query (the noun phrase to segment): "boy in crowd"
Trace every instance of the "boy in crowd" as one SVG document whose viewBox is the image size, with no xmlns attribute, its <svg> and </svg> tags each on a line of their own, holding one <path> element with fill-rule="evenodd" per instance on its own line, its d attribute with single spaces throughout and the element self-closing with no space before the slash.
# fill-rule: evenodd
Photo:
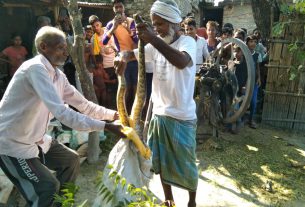
<svg viewBox="0 0 305 207">
<path fill-rule="evenodd" d="M 255 35 L 251 35 L 246 38 L 246 44 L 248 47 L 252 55 L 254 63 L 255 71 L 255 83 L 252 97 L 250 105 L 249 125 L 250 128 L 256 129 L 257 127 L 256 123 L 254 120 L 254 116 L 256 112 L 257 99 L 258 89 L 259 88 L 261 84 L 260 77 L 259 56 L 259 53 L 255 52 L 255 48 L 257 44 L 257 39 Z"/>
<path fill-rule="evenodd" d="M 196 72 L 198 72 L 200 67 L 204 61 L 208 59 L 210 55 L 209 54 L 207 46 L 207 41 L 203 38 L 197 35 L 197 28 L 195 19 L 191 17 L 188 17 L 184 20 L 183 25 L 184 23 L 185 34 L 190 36 L 194 38 L 196 42 L 197 49 L 196 61 Z"/>
<path fill-rule="evenodd" d="M 131 18 L 126 16 L 125 11 L 123 0 L 112 0 L 113 8 L 115 15 L 114 19 L 107 23 L 105 31 L 103 38 L 103 44 L 106 45 L 113 36 L 117 51 L 128 51 L 136 48 L 137 46 L 138 38 L 136 34 L 135 21 Z M 135 58 L 128 63 L 124 74 L 126 81 L 126 92 L 125 97 L 126 107 L 128 114 L 130 114 L 134 100 L 136 91 L 137 84 L 138 70 L 138 63 Z"/>
</svg>

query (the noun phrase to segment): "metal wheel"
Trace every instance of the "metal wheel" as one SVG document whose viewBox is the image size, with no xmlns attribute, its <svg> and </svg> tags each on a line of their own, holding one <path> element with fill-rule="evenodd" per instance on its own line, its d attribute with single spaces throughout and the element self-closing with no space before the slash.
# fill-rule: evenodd
<svg viewBox="0 0 305 207">
<path fill-rule="evenodd" d="M 238 45 L 241 49 L 243 53 L 247 66 L 247 72 L 248 76 L 246 86 L 245 94 L 241 95 L 243 96 L 238 97 L 236 93 L 235 93 L 233 98 L 232 101 L 227 103 L 227 106 L 229 109 L 228 113 L 224 116 L 223 122 L 226 123 L 230 123 L 234 122 L 244 114 L 249 106 L 250 102 L 251 101 L 253 92 L 255 79 L 255 71 L 253 59 L 250 51 L 245 43 L 238 39 L 234 38 L 228 38 L 224 40 L 220 43 L 223 45 L 227 43 L 232 43 Z M 230 83 L 233 89 L 236 87 L 234 85 L 236 80 L 236 76 L 234 75 L 235 78 L 229 79 L 230 80 L 229 85 Z M 237 104 L 241 105 L 236 110 L 236 104 Z M 226 76 L 232 76 L 232 74 Z"/>
<path fill-rule="evenodd" d="M 200 76 L 200 85 L 199 102 L 197 110 L 198 117 L 200 118 L 204 111 L 208 111 L 209 121 L 214 127 L 221 122 L 226 124 L 236 122 L 246 111 L 250 103 L 252 96 L 255 78 L 255 70 L 252 56 L 246 44 L 240 40 L 235 38 L 227 38 L 220 43 L 220 46 L 211 56 L 212 63 L 204 63 L 204 74 Z M 242 96 L 237 96 L 238 82 L 234 71 L 229 69 L 227 70 L 223 70 L 223 65 L 220 65 L 220 55 L 225 44 L 230 43 L 238 45 L 241 49 L 247 65 L 247 75 L 246 90 Z M 207 102 L 211 102 L 208 104 L 210 108 L 209 110 L 203 109 Z"/>
</svg>

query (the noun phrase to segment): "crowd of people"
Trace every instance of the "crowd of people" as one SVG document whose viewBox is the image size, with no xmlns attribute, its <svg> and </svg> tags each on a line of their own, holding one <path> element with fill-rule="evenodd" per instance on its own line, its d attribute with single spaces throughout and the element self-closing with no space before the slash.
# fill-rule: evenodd
<svg viewBox="0 0 305 207">
<path fill-rule="evenodd" d="M 164 206 L 175 206 L 171 188 L 173 184 L 189 191 L 189 207 L 196 206 L 196 191 L 198 183 L 198 171 L 196 165 L 196 129 L 197 125 L 196 106 L 194 99 L 195 76 L 204 62 L 211 58 L 211 54 L 218 46 L 222 39 L 235 37 L 245 42 L 252 54 L 256 72 L 255 83 L 248 120 L 249 126 L 256 129 L 255 116 L 258 90 L 262 82 L 260 68 L 266 58 L 266 49 L 261 42 L 260 32 L 256 29 L 250 36 L 244 28 L 233 28 L 233 24 L 225 23 L 220 31 L 217 21 L 208 21 L 206 25 L 207 38 L 199 36 L 196 20 L 190 16 L 182 19 L 180 10 L 173 0 L 159 0 L 154 2 L 150 11 L 150 15 L 153 27 L 145 23 L 136 25 L 134 19 L 126 15 L 123 0 L 112 0 L 114 18 L 106 24 L 96 15 L 89 16 L 88 23 L 84 28 L 85 44 L 84 56 L 87 68 L 92 77 L 95 92 L 98 99 L 98 105 L 86 100 L 82 95 L 73 61 L 67 50 L 67 42 L 71 41 L 73 34 L 70 20 L 66 10 L 60 11 L 58 25 L 52 28 L 50 18 L 44 16 L 38 18 L 38 30 L 32 51 L 35 57 L 26 61 L 28 53 L 23 45 L 19 34 L 12 35 L 13 45 L 3 50 L 0 54 L 9 60 L 11 81 L 0 103 L 0 166 L 8 177 L 18 188 L 30 206 L 50 206 L 53 201 L 53 194 L 58 192 L 65 182 L 74 182 L 79 170 L 79 158 L 75 152 L 45 134 L 49 121 L 54 117 L 69 127 L 86 131 L 108 130 L 123 138 L 122 125 L 101 121 L 102 120 L 117 120 L 119 115 L 112 104 L 115 97 L 118 83 L 116 71 L 125 76 L 127 89 L 125 99 L 127 112 L 130 113 L 136 91 L 137 81 L 137 45 L 139 38 L 145 42 L 147 93 L 146 106 L 150 97 L 153 103 L 153 113 L 148 134 L 149 145 L 152 151 L 153 171 L 160 175 L 165 197 Z M 246 64 L 240 48 L 229 43 L 222 54 L 222 64 L 227 64 L 232 56 L 236 67 L 235 72 L 238 82 L 240 95 L 245 90 L 247 78 Z M 56 177 L 46 168 L 57 171 Z"/>
<path fill-rule="evenodd" d="M 197 52 L 196 65 L 197 63 L 197 72 L 204 61 L 207 61 L 212 53 L 219 47 L 221 40 L 232 37 L 239 39 L 247 45 L 253 58 L 255 71 L 255 81 L 253 93 L 249 109 L 249 113 L 247 117 L 242 117 L 237 123 L 237 127 L 228 129 L 233 133 L 238 133 L 241 127 L 246 122 L 251 128 L 256 129 L 257 125 L 255 120 L 255 116 L 257 108 L 257 103 L 259 90 L 262 91 L 261 87 L 265 87 L 266 77 L 266 72 L 261 72 L 261 67 L 265 71 L 264 65 L 268 58 L 266 47 L 262 44 L 262 40 L 260 32 L 257 28 L 249 34 L 245 28 L 234 28 L 231 23 L 225 23 L 221 29 L 219 29 L 219 24 L 215 21 L 207 21 L 206 27 L 207 39 L 200 37 L 197 33 L 197 28 L 195 19 L 192 17 L 186 17 L 181 25 L 184 29 L 184 34 L 192 37 L 196 40 Z M 223 45 L 224 49 L 221 53 L 221 59 L 220 63 L 228 67 L 228 61 L 232 59 L 235 65 L 234 70 L 238 83 L 238 96 L 244 95 L 247 79 L 247 67 L 245 59 L 241 50 L 237 45 L 231 44 Z M 260 92 L 260 99 L 262 98 L 262 94 Z"/>
<path fill-rule="evenodd" d="M 124 3 L 118 3 L 113 6 L 115 17 L 103 27 L 102 21 L 95 15 L 91 15 L 88 20 L 88 25 L 84 26 L 85 42 L 85 50 L 84 54 L 87 68 L 92 78 L 94 88 L 99 104 L 114 109 L 116 106 L 115 99 L 118 83 L 113 63 L 114 57 L 121 51 L 135 49 L 137 45 L 138 38 L 135 31 L 135 23 L 133 19 L 126 16 L 125 11 Z M 257 127 L 254 117 L 256 110 L 257 95 L 261 84 L 265 85 L 265 73 L 260 70 L 267 58 L 267 53 L 266 48 L 262 43 L 260 31 L 256 29 L 248 35 L 246 28 L 233 28 L 232 23 L 226 23 L 220 30 L 219 25 L 216 21 L 208 21 L 205 26 L 204 32 L 201 31 L 202 28 L 198 28 L 196 20 L 192 17 L 188 15 L 180 24 L 180 33 L 186 35 L 193 37 L 196 41 L 196 71 L 198 72 L 201 65 L 209 58 L 211 53 L 216 49 L 222 39 L 229 37 L 235 37 L 245 42 L 251 51 L 255 62 L 256 74 L 254 91 L 249 114 L 247 121 L 250 127 L 255 128 Z M 29 53 L 23 45 L 21 35 L 13 33 L 12 36 L 12 45 L 4 49 L 0 54 L 0 58 L 6 58 L 9 65 L 9 79 L 11 79 L 16 71 L 23 62 L 29 58 Z M 137 81 L 137 61 L 135 60 L 128 63 L 128 68 L 125 73 L 127 87 L 125 99 L 127 112 L 130 114 L 136 91 Z M 247 77 L 243 55 L 233 57 L 239 63 L 236 67 L 236 74 L 240 88 L 239 93 L 242 93 L 242 90 L 246 83 Z M 71 84 L 81 91 L 78 80 L 75 68 L 73 64 L 73 60 L 69 57 L 62 68 L 68 79 Z M 72 35 L 72 30 L 71 23 L 66 10 L 62 10 L 60 14 L 58 24 L 55 26 L 61 29 L 68 37 Z M 40 16 L 37 20 L 37 29 L 51 24 L 51 19 L 46 16 Z M 227 48 L 223 54 L 222 60 L 221 64 L 226 64 L 231 57 L 231 48 Z M 147 75 L 148 101 L 151 93 L 152 74 L 148 68 Z M 33 44 L 32 53 L 34 57 L 37 53 L 35 44 Z M 153 63 L 147 61 L 147 68 L 151 67 Z M 239 51 L 238 47 L 233 49 Z M 261 79 L 261 73 L 264 75 Z"/>
</svg>

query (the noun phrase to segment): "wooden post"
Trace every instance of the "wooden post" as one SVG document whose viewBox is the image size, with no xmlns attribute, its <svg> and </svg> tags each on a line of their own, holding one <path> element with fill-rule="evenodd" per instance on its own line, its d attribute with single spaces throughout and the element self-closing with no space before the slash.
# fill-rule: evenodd
<svg viewBox="0 0 305 207">
<path fill-rule="evenodd" d="M 78 73 L 84 95 L 87 99 L 95 103 L 98 103 L 90 77 L 88 71 L 86 67 L 84 56 L 84 34 L 81 21 L 82 15 L 80 9 L 78 9 L 77 0 L 70 0 L 69 2 L 68 9 L 73 29 L 74 35 L 74 40 L 73 44 L 69 48 L 69 52 L 72 58 Z M 89 132 L 88 149 L 88 158 L 87 156 L 88 163 L 92 164 L 97 162 L 99 158 L 100 151 L 99 144 L 99 139 L 98 132 Z"/>
</svg>

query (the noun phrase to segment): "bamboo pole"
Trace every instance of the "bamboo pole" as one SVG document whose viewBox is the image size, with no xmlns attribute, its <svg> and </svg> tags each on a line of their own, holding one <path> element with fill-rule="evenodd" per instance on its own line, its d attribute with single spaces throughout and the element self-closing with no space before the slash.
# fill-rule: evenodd
<svg viewBox="0 0 305 207">
<path fill-rule="evenodd" d="M 282 39 L 271 39 L 267 41 L 271 43 L 275 43 L 290 44 L 294 43 L 299 44 L 305 44 L 305 42 L 303 41 L 294 41 Z"/>
<path fill-rule="evenodd" d="M 286 92 L 279 92 L 269 91 L 265 90 L 265 94 L 280 95 L 292 96 L 297 97 L 305 97 L 305 94 L 292 93 Z"/>
<path fill-rule="evenodd" d="M 305 123 L 305 120 L 301 120 L 289 119 L 283 119 L 269 118 L 264 118 L 263 121 L 271 121 L 282 122 L 286 122 L 301 123 Z"/>
<path fill-rule="evenodd" d="M 287 69 L 291 68 L 291 66 L 287 66 L 277 65 L 266 64 L 265 66 L 269 68 L 276 68 L 283 69 Z"/>
</svg>

